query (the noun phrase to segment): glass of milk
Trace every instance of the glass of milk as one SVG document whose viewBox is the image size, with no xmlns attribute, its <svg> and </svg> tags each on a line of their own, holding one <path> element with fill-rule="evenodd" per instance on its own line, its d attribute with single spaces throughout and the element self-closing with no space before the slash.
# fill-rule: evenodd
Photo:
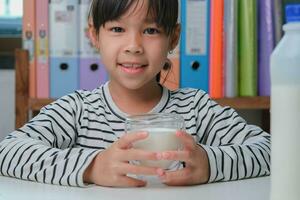
<svg viewBox="0 0 300 200">
<path fill-rule="evenodd" d="M 146 139 L 138 141 L 133 144 L 133 148 L 140 149 L 147 151 L 156 152 L 179 150 L 182 148 L 181 142 L 176 135 L 176 131 L 181 130 L 185 130 L 185 124 L 184 120 L 180 115 L 169 113 L 157 113 L 155 114 L 150 114 L 130 116 L 126 118 L 125 125 L 125 130 L 128 134 L 136 132 L 145 131 L 149 133 L 148 137 Z M 153 167 L 157 167 L 168 170 L 171 169 L 175 169 L 179 167 L 181 161 L 163 160 L 156 161 L 146 160 L 142 160 L 138 161 L 132 161 L 132 163 L 145 166 Z"/>
</svg>

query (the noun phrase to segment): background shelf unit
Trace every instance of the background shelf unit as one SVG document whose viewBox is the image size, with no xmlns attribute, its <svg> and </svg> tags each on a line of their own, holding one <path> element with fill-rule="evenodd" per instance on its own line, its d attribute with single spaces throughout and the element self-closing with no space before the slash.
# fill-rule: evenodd
<svg viewBox="0 0 300 200">
<path fill-rule="evenodd" d="M 15 108 L 16 116 L 15 127 L 18 128 L 27 122 L 30 118 L 32 116 L 36 115 L 42 107 L 54 101 L 54 99 L 34 99 L 29 97 L 29 68 L 28 51 L 21 49 L 16 49 L 15 53 L 16 61 L 15 67 L 16 71 L 16 97 Z M 268 132 L 270 128 L 270 115 L 269 111 L 270 107 L 270 98 L 266 96 L 257 96 L 255 97 L 243 97 L 227 98 L 213 99 L 218 103 L 223 106 L 229 106 L 235 109 L 256 110 L 263 110 L 262 123 L 262 128 Z"/>
</svg>

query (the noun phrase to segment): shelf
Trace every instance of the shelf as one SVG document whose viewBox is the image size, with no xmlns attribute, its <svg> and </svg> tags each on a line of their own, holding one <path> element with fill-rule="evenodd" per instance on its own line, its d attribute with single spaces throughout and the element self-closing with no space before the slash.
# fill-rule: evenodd
<svg viewBox="0 0 300 200">
<path fill-rule="evenodd" d="M 221 105 L 224 106 L 229 106 L 235 109 L 266 109 L 266 110 L 270 108 L 270 98 L 267 96 L 258 96 L 254 97 L 243 97 L 229 98 L 213 99 Z"/>
<path fill-rule="evenodd" d="M 29 101 L 29 106 L 32 111 L 39 111 L 40 109 L 46 105 L 47 105 L 54 101 L 54 99 L 34 99 L 30 98 Z"/>
<path fill-rule="evenodd" d="M 28 51 L 21 49 L 16 49 L 15 54 L 16 60 L 15 58 L 16 80 L 16 97 L 15 101 L 16 109 L 15 107 L 16 117 L 15 127 L 18 128 L 20 127 L 30 119 L 29 113 L 32 112 L 33 116 L 38 113 L 41 108 L 49 104 L 55 100 L 53 99 L 41 99 L 29 98 L 29 55 Z M 258 97 L 245 97 L 227 98 L 213 99 L 218 103 L 223 106 L 229 106 L 235 109 L 261 110 L 263 111 L 263 126 L 264 130 L 268 131 L 270 126 L 269 125 L 270 120 L 269 119 L 270 98 L 268 97 L 256 96 Z"/>
<path fill-rule="evenodd" d="M 235 109 L 269 109 L 270 107 L 270 102 L 269 97 L 258 96 L 256 97 L 243 97 L 229 98 L 213 99 L 218 103 L 223 106 L 229 106 Z M 29 99 L 29 105 L 31 110 L 34 111 L 38 111 L 44 106 L 55 100 L 51 99 Z"/>
</svg>

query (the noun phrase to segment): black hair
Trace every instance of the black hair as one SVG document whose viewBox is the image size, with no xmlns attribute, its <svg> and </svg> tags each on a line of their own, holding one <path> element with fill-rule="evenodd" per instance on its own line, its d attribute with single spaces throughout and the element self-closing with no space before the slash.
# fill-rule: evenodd
<svg viewBox="0 0 300 200">
<path fill-rule="evenodd" d="M 92 19 L 93 25 L 96 30 L 96 32 L 98 35 L 100 27 L 106 23 L 106 22 L 115 20 L 119 19 L 122 15 L 126 13 L 133 4 L 140 0 L 93 0 L 90 8 L 89 15 Z M 171 35 L 174 31 L 176 27 L 178 15 L 178 0 L 143 0 L 148 2 L 148 14 L 154 15 L 153 16 L 157 25 L 163 28 L 167 35 Z"/>
<path fill-rule="evenodd" d="M 129 10 L 133 4 L 140 0 L 93 0 L 89 12 L 89 16 L 97 34 L 99 34 L 100 27 L 105 25 L 106 22 L 116 20 L 118 19 Z M 173 34 L 175 30 L 177 25 L 178 11 L 178 0 L 142 0 L 144 1 L 148 1 L 148 15 L 153 16 L 156 24 L 160 27 L 162 27 L 166 34 L 169 36 Z M 168 60 L 164 65 L 163 70 L 168 70 L 169 72 L 172 66 L 172 63 Z M 156 79 L 159 83 L 161 77 L 159 72 L 156 77 Z M 166 76 L 164 80 L 166 82 Z"/>
</svg>

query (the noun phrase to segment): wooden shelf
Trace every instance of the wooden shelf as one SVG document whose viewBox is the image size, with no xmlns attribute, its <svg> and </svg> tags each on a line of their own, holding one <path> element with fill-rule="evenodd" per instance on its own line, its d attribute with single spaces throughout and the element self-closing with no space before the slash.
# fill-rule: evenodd
<svg viewBox="0 0 300 200">
<path fill-rule="evenodd" d="M 266 96 L 258 96 L 254 97 L 243 97 L 229 98 L 213 99 L 221 105 L 224 106 L 229 106 L 236 109 L 269 109 L 270 107 L 270 98 Z"/>
<path fill-rule="evenodd" d="M 15 104 L 16 110 L 16 121 L 15 125 L 17 129 L 29 120 L 29 112 L 33 112 L 33 115 L 37 114 L 42 107 L 51 103 L 55 99 L 35 99 L 29 97 L 29 62 L 28 58 L 29 56 L 28 51 L 20 49 L 15 50 L 16 64 L 15 66 L 16 70 L 16 100 Z M 247 110 L 256 109 L 264 110 L 263 111 L 264 130 L 269 130 L 269 118 L 270 98 L 258 96 L 259 97 L 245 97 L 229 98 L 213 99 L 218 103 L 223 106 L 229 106 L 235 109 L 249 109 Z"/>
<path fill-rule="evenodd" d="M 229 106 L 235 109 L 269 109 L 270 107 L 270 101 L 269 97 L 262 96 L 258 96 L 256 97 L 243 97 L 227 98 L 213 99 L 218 103 L 223 106 Z M 38 111 L 44 106 L 55 100 L 53 99 L 29 99 L 29 108 L 33 111 Z"/>
<path fill-rule="evenodd" d="M 46 105 L 47 105 L 54 101 L 54 99 L 34 99 L 30 98 L 29 101 L 29 108 L 33 111 L 38 111 L 43 107 Z"/>
</svg>

